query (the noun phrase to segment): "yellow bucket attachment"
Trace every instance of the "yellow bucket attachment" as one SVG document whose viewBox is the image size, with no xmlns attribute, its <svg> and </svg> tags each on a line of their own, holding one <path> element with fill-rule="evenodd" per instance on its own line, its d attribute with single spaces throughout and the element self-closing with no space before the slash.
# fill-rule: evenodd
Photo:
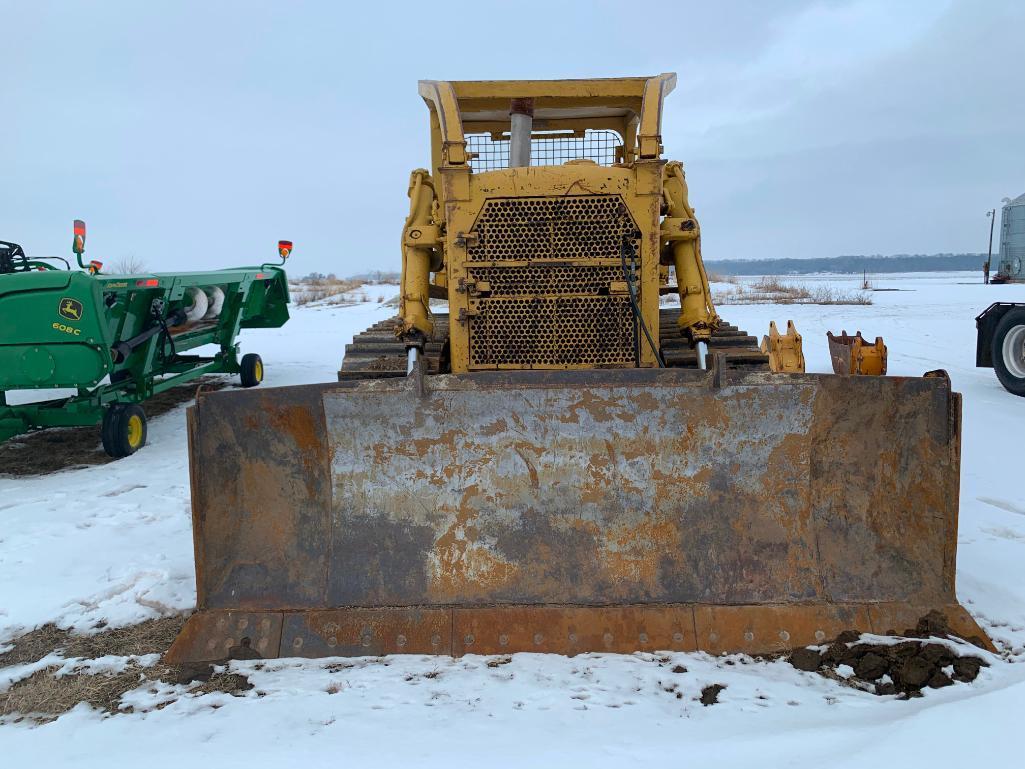
<svg viewBox="0 0 1025 769">
<path fill-rule="evenodd" d="M 769 334 L 763 337 L 760 349 L 762 353 L 768 355 L 770 370 L 775 373 L 805 373 L 805 359 L 803 355 L 802 338 L 798 333 L 792 320 L 787 320 L 787 332 L 784 336 L 779 333 L 774 321 L 770 322 Z"/>
<path fill-rule="evenodd" d="M 839 336 L 834 336 L 831 332 L 827 332 L 829 350 L 834 372 L 839 375 L 865 375 L 884 376 L 887 370 L 887 349 L 881 337 L 876 337 L 874 344 L 867 343 L 859 330 L 854 336 L 848 335 L 844 329 Z"/>
</svg>

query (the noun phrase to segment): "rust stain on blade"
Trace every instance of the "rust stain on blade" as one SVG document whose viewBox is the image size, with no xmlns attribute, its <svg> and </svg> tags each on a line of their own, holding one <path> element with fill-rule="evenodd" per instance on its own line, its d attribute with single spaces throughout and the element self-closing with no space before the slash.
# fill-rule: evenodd
<svg viewBox="0 0 1025 769">
<path fill-rule="evenodd" d="M 614 607 L 586 608 L 567 606 L 529 607 L 461 608 L 454 610 L 453 635 L 454 654 L 496 654 L 527 651 L 572 654 L 588 652 L 608 652 L 625 653 L 662 650 L 689 651 L 696 649 L 692 606 L 666 606 L 653 607 Z"/>
<path fill-rule="evenodd" d="M 773 590 L 758 583 L 767 571 L 780 573 L 807 558 L 808 544 L 787 545 L 780 502 L 766 497 L 756 479 L 766 472 L 774 447 L 789 436 L 809 433 L 810 411 L 790 409 L 793 388 L 738 388 L 730 398 L 709 397 L 704 388 L 603 384 L 586 390 L 562 386 L 522 390 L 495 376 L 469 386 L 434 390 L 429 397 L 396 409 L 403 391 L 326 395 L 325 404 L 334 458 L 336 516 L 343 539 L 366 526 L 366 531 L 416 527 L 433 545 L 403 553 L 407 563 L 418 563 L 425 592 L 405 599 L 422 603 L 513 601 L 560 602 L 571 584 L 577 602 L 704 600 L 708 591 L 729 589 L 731 563 L 745 575 L 730 600 L 740 600 Z M 746 545 L 723 511 L 730 509 L 771 530 L 763 542 Z M 484 437 L 475 426 L 495 424 L 494 415 L 516 410 L 519 427 Z M 731 409 L 758 413 L 754 429 L 744 436 L 731 430 Z M 382 443 L 417 446 L 415 452 L 389 451 L 386 463 L 378 462 Z M 384 602 L 386 597 L 348 594 L 337 596 L 347 602 Z M 442 466 L 454 471 L 440 483 Z M 721 456 L 744 468 L 738 474 Z"/>
<path fill-rule="evenodd" d="M 445 609 L 399 608 L 333 610 L 286 614 L 282 634 L 282 654 L 295 657 L 360 656 L 391 654 L 451 654 L 451 612 Z"/>
<path fill-rule="evenodd" d="M 695 608 L 695 622 L 698 646 L 711 653 L 740 652 L 755 654 L 785 651 L 800 646 L 818 644 L 837 635 L 845 629 L 867 629 L 871 628 L 867 606 L 821 603 L 816 605 L 703 606 Z"/>
<path fill-rule="evenodd" d="M 377 656 L 387 654 L 503 654 L 537 652 L 571 655 L 594 652 L 620 653 L 706 650 L 710 653 L 778 654 L 800 646 L 825 643 L 847 630 L 884 633 L 886 622 L 899 634 L 933 609 L 941 611 L 956 634 L 994 650 L 982 630 L 958 604 L 928 607 L 899 604 L 818 604 L 716 606 L 680 604 L 591 607 L 570 606 L 515 606 L 350 608 L 293 612 L 248 612 L 204 611 L 192 617 L 164 660 L 172 663 L 222 660 L 254 628 L 268 628 L 249 649 L 267 657 Z"/>
<path fill-rule="evenodd" d="M 201 612 L 190 617 L 180 634 L 164 656 L 164 661 L 170 664 L 181 664 L 186 662 L 219 660 L 227 658 L 238 647 L 247 649 L 262 657 L 271 658 L 281 655 L 282 614 L 275 612 L 251 612 L 222 610 Z"/>
<path fill-rule="evenodd" d="M 281 390 L 247 391 L 242 399 L 203 399 L 190 410 L 190 473 L 193 480 L 193 527 L 197 566 L 197 584 L 200 608 L 234 608 L 265 609 L 296 605 L 324 605 L 330 557 L 331 504 L 330 455 L 320 389 L 304 386 Z"/>
</svg>

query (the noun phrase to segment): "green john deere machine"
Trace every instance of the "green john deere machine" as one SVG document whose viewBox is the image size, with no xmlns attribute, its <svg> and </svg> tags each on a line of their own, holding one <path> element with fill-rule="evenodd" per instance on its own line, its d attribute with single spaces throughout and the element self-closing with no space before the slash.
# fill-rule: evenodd
<svg viewBox="0 0 1025 769">
<path fill-rule="evenodd" d="M 84 262 L 85 224 L 76 219 L 73 247 L 81 272 L 58 257 L 29 257 L 18 244 L 0 241 L 0 442 L 37 428 L 100 425 L 103 448 L 112 457 L 125 457 L 145 445 L 147 428 L 142 402 L 154 395 L 207 374 L 240 374 L 242 387 L 256 386 L 263 378 L 263 362 L 257 353 L 241 355 L 237 338 L 241 329 L 281 327 L 289 318 L 287 274 L 279 264 L 210 271 L 143 274 L 104 274 L 98 261 Z M 27 403 L 11 403 L 11 390 L 76 389 L 76 394 Z M 282 266 L 292 250 L 291 241 L 278 241 Z M 208 345 L 218 346 L 212 354 L 186 354 Z M 53 265 L 54 260 L 63 261 L 67 269 Z"/>
</svg>

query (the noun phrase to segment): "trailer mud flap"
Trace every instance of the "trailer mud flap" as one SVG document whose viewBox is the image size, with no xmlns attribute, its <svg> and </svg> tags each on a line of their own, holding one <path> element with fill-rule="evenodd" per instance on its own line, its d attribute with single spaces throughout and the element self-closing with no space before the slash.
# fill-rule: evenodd
<svg viewBox="0 0 1025 769">
<path fill-rule="evenodd" d="M 829 639 L 845 628 L 899 633 L 933 608 L 944 612 L 955 631 L 986 643 L 984 634 L 956 600 L 954 589 L 959 471 L 960 397 L 945 378 L 863 378 L 669 369 L 475 373 L 201 395 L 188 416 L 199 609 L 167 655 L 174 662 L 221 659 L 240 644 L 265 657 L 423 653 L 576 652 L 672 649 L 766 652 Z"/>
</svg>

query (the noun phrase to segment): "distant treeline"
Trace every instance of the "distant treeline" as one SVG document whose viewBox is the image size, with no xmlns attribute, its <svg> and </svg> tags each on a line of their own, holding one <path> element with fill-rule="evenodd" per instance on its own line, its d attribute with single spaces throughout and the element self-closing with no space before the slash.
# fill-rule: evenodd
<svg viewBox="0 0 1025 769">
<path fill-rule="evenodd" d="M 724 275 L 771 275 L 804 274 L 823 272 L 830 273 L 891 273 L 981 270 L 986 254 L 953 254 L 915 255 L 901 254 L 890 256 L 872 255 L 846 256 L 800 259 L 792 258 L 745 260 L 708 260 L 706 264 L 707 271 Z"/>
<path fill-rule="evenodd" d="M 838 273 L 843 274 L 960 271 L 981 271 L 986 254 L 952 254 L 918 255 L 899 254 L 891 256 L 872 255 L 844 256 L 821 258 L 798 259 L 794 258 L 742 260 L 738 259 L 705 261 L 707 271 L 721 275 L 790 275 L 816 273 Z M 356 280 L 375 283 L 398 283 L 400 276 L 398 272 L 382 271 L 371 271 L 349 276 L 348 280 Z M 326 275 L 315 272 L 305 276 L 305 280 L 317 279 L 336 280 L 335 273 Z"/>
</svg>

